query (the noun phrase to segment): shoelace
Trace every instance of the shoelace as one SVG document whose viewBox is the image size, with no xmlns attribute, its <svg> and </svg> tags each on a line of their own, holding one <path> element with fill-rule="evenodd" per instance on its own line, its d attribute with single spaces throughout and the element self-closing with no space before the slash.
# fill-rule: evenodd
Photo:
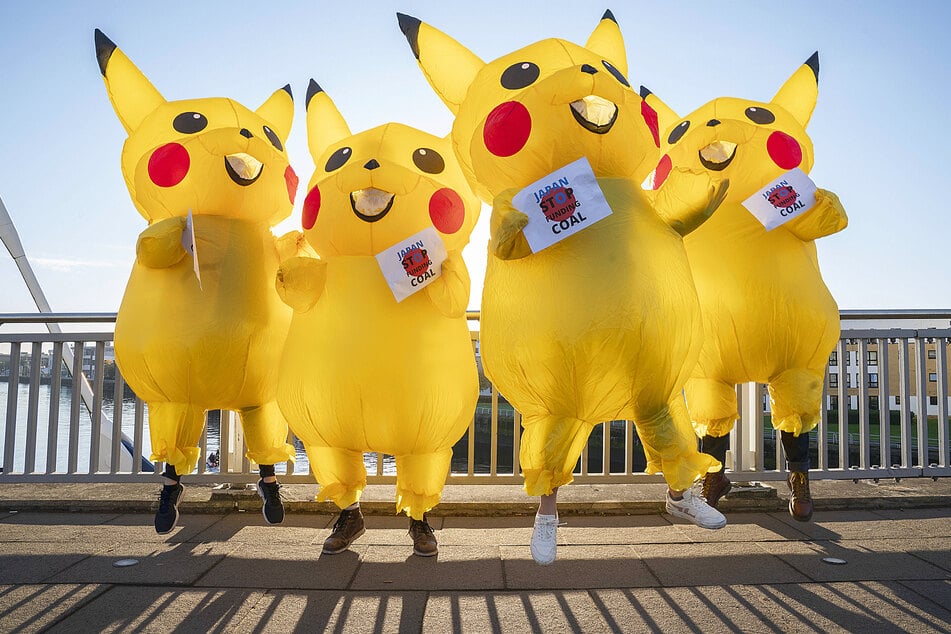
<svg viewBox="0 0 951 634">
<path fill-rule="evenodd" d="M 793 493 L 795 497 L 810 497 L 808 480 L 804 477 L 794 474 L 791 478 Z"/>
<path fill-rule="evenodd" d="M 176 490 L 177 487 L 173 487 L 163 486 L 163 487 L 160 493 L 159 513 L 167 513 L 171 504 L 172 493 Z"/>
<path fill-rule="evenodd" d="M 350 522 L 355 514 L 348 512 L 342 514 L 337 520 L 334 525 L 333 533 L 335 533 L 347 527 Z"/>
<path fill-rule="evenodd" d="M 434 535 L 434 532 L 430 525 L 425 521 L 413 520 L 410 531 L 420 531 L 428 535 Z"/>
<path fill-rule="evenodd" d="M 272 483 L 262 482 L 261 488 L 269 501 L 280 500 L 281 496 L 280 491 L 281 487 L 280 483 L 276 482 Z"/>
</svg>

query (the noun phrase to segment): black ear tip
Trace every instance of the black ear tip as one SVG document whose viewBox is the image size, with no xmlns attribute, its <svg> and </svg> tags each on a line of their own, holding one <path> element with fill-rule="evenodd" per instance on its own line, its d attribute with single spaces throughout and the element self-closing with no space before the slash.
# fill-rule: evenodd
<svg viewBox="0 0 951 634">
<path fill-rule="evenodd" d="M 639 89 L 640 98 L 645 99 L 650 95 L 653 93 L 647 88 L 642 85 L 641 85 Z"/>
<path fill-rule="evenodd" d="M 616 23 L 617 25 L 617 21 L 613 13 L 610 9 L 606 10 L 601 20 L 608 19 Z"/>
<path fill-rule="evenodd" d="M 305 111 L 308 106 L 311 100 L 315 95 L 324 91 L 315 80 L 311 78 L 308 87 L 306 95 L 305 104 Z"/>
<path fill-rule="evenodd" d="M 417 60 L 419 59 L 419 52 L 418 37 L 421 21 L 414 17 L 397 12 L 397 16 L 400 28 L 406 37 Z"/>
<path fill-rule="evenodd" d="M 818 81 L 819 69 L 819 52 L 817 51 L 812 54 L 812 56 L 804 63 L 812 69 L 817 81 Z"/>
<path fill-rule="evenodd" d="M 293 101 L 293 93 L 290 84 L 287 84 L 281 88 L 290 96 L 290 97 Z"/>
<path fill-rule="evenodd" d="M 96 28 L 94 32 L 94 37 L 97 59 L 102 76 L 106 76 L 106 68 L 113 53 L 117 48 L 116 44 L 109 39 L 102 31 Z"/>
</svg>

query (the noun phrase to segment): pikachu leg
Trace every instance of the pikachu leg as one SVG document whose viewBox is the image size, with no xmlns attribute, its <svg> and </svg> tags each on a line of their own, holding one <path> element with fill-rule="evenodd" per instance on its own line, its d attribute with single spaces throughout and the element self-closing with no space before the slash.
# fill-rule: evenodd
<svg viewBox="0 0 951 634">
<path fill-rule="evenodd" d="M 719 470 L 721 463 L 714 458 L 699 451 L 697 436 L 692 432 L 683 399 L 677 397 L 652 417 L 635 420 L 635 425 L 644 447 L 648 462 L 646 472 L 651 473 L 662 472 L 665 480 L 672 490 L 685 490 L 706 473 Z"/>
<path fill-rule="evenodd" d="M 271 465 L 281 462 L 292 461 L 296 458 L 296 452 L 293 446 L 287 443 L 288 427 L 276 401 L 271 401 L 259 406 L 250 408 L 246 408 L 239 411 L 244 432 L 248 459 L 258 464 Z"/>
<path fill-rule="evenodd" d="M 452 450 L 448 448 L 443 450 L 426 454 L 412 454 L 396 456 L 397 479 L 396 490 L 396 513 L 404 512 L 415 520 L 422 520 L 424 514 L 438 504 L 450 467 Z"/>
<path fill-rule="evenodd" d="M 341 509 L 359 501 L 366 486 L 367 476 L 362 452 L 324 446 L 306 446 L 306 451 L 317 482 L 321 485 L 317 497 L 318 501 L 331 500 Z"/>
<path fill-rule="evenodd" d="M 194 405 L 185 403 L 149 402 L 149 426 L 152 449 L 151 460 L 164 462 L 173 466 L 179 475 L 189 474 L 196 468 L 201 451 L 198 446 L 205 419 L 205 410 Z"/>
<path fill-rule="evenodd" d="M 519 457 L 524 479 L 524 489 L 529 496 L 551 495 L 556 488 L 573 481 L 573 470 L 593 429 L 593 424 L 573 418 L 551 416 L 524 416 Z"/>
<path fill-rule="evenodd" d="M 816 427 L 820 419 L 824 370 L 796 369 L 789 369 L 774 377 L 768 385 L 771 407 L 773 428 L 796 436 L 810 431 Z"/>
<path fill-rule="evenodd" d="M 690 378 L 685 385 L 685 394 L 691 420 L 698 436 L 710 436 L 721 437 L 730 433 L 738 416 L 738 409 L 735 386 L 720 380 L 707 378 Z"/>
</svg>

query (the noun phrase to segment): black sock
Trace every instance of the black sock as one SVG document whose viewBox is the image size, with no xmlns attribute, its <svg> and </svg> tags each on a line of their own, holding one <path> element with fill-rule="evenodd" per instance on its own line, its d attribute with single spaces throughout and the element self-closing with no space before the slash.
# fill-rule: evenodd
<svg viewBox="0 0 951 634">
<path fill-rule="evenodd" d="M 275 465 L 265 465 L 261 464 L 263 465 L 259 465 L 259 473 L 262 479 L 266 477 L 275 476 Z"/>
<path fill-rule="evenodd" d="M 162 475 L 166 478 L 173 480 L 177 483 L 180 483 L 181 476 L 177 474 L 176 470 L 174 466 L 168 463 L 166 463 L 165 469 Z"/>
</svg>

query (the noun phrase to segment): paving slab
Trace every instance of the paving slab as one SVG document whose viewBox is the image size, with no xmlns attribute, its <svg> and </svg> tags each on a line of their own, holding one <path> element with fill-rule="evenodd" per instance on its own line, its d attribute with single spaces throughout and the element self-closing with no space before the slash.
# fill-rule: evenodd
<svg viewBox="0 0 951 634">
<path fill-rule="evenodd" d="M 449 517 L 441 518 L 441 528 L 435 532 L 440 547 L 448 545 L 497 546 L 527 544 L 530 539 L 535 516 L 517 516 L 483 517 Z"/>
<path fill-rule="evenodd" d="M 738 512 L 727 514 L 728 524 L 723 528 L 714 530 L 704 529 L 677 518 L 674 530 L 683 535 L 683 541 L 699 543 L 773 541 L 778 540 L 805 540 L 808 536 L 793 525 L 784 521 L 776 514 Z M 648 540 L 643 543 L 661 543 L 673 541 L 672 539 L 661 538 L 653 540 Z"/>
<path fill-rule="evenodd" d="M 79 540 L 85 527 L 96 527 L 120 516 L 116 513 L 100 513 L 36 512 L 19 512 L 17 513 L 5 513 L 4 521 L 0 522 L 0 543 L 9 542 L 25 542 Z"/>
<path fill-rule="evenodd" d="M 82 606 L 49 629 L 51 633 L 73 634 L 80 632 L 210 632 L 229 631 L 241 623 L 264 593 L 259 590 L 221 589 L 175 589 L 147 586 L 116 586 Z"/>
<path fill-rule="evenodd" d="M 719 542 L 714 544 L 695 543 L 671 545 L 661 544 L 644 544 L 631 547 L 664 587 L 756 583 L 797 583 L 809 581 L 808 577 L 756 543 Z"/>
<path fill-rule="evenodd" d="M 328 515 L 300 514 L 286 514 L 284 522 L 278 525 L 267 525 L 260 514 L 234 512 L 222 517 L 214 516 L 207 517 L 218 517 L 218 521 L 213 522 L 200 531 L 189 536 L 188 541 L 202 542 L 267 543 L 294 544 L 301 546 L 312 545 L 318 542 L 319 533 L 332 524 L 334 518 Z"/>
<path fill-rule="evenodd" d="M 399 591 L 404 590 L 487 590 L 504 588 L 502 565 L 498 547 L 440 545 L 438 556 L 420 557 L 413 554 L 411 543 L 403 546 L 370 546 L 367 550 L 351 586 L 355 590 Z"/>
<path fill-rule="evenodd" d="M 638 587 L 659 585 L 657 579 L 638 557 L 632 546 L 625 545 L 571 546 L 558 546 L 556 559 L 551 565 L 540 566 L 532 559 L 529 544 L 519 547 L 503 546 L 501 551 L 504 567 L 506 589 L 515 590 L 560 589 L 580 589 L 615 586 Z"/>
<path fill-rule="evenodd" d="M 559 590 L 551 592 L 533 591 L 473 594 L 461 593 L 455 594 L 433 593 L 427 605 L 422 632 L 585 632 L 624 631 L 608 629 L 606 615 L 602 614 L 587 592 L 576 590 Z"/>
<path fill-rule="evenodd" d="M 58 573 L 91 557 L 107 549 L 108 545 L 100 543 L 48 542 L 11 542 L 0 545 L 0 584 L 10 584 L 23 583 L 30 584 L 43 582 L 52 578 Z"/>
<path fill-rule="evenodd" d="M 109 586 L 92 584 L 30 584 L 26 585 L 0 585 L 0 631 L 24 633 L 40 632 L 65 615 L 99 596 Z"/>
<path fill-rule="evenodd" d="M 928 599 L 943 610 L 947 610 L 951 609 L 951 581 L 947 580 L 903 580 L 897 583 L 912 590 L 918 594 Z M 951 632 L 951 621 L 947 630 Z"/>
<path fill-rule="evenodd" d="M 661 515 L 617 515 L 597 517 L 576 517 L 568 516 L 562 519 L 563 525 L 559 527 L 557 532 L 559 544 L 584 545 L 615 545 L 666 542 L 688 542 L 689 538 L 673 526 L 671 522 Z M 531 536 L 530 531 L 522 544 L 528 544 Z"/>
<path fill-rule="evenodd" d="M 196 582 L 197 586 L 285 589 L 341 589 L 349 587 L 367 547 L 354 545 L 347 551 L 334 555 L 322 555 L 320 547 L 313 544 L 259 543 L 240 543 Z"/>
<path fill-rule="evenodd" d="M 906 579 L 951 579 L 951 573 L 905 551 L 902 547 L 902 540 L 853 540 L 810 542 L 775 542 L 769 545 L 768 551 L 814 581 L 830 582 L 835 581 L 880 581 Z M 842 564 L 827 563 L 828 558 L 846 561 Z"/>
<path fill-rule="evenodd" d="M 425 592 L 395 592 L 375 593 L 328 591 L 265 593 L 234 629 L 235 634 L 286 634 L 290 632 L 418 632 L 427 606 L 427 596 Z"/>
</svg>

